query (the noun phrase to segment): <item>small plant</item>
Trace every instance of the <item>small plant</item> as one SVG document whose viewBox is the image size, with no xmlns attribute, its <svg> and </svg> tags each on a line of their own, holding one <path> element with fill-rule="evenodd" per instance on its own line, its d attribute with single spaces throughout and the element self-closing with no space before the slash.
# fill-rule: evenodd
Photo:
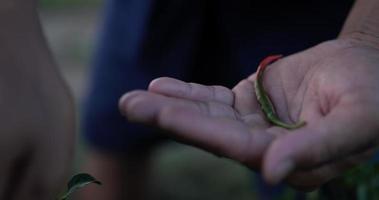
<svg viewBox="0 0 379 200">
<path fill-rule="evenodd" d="M 77 190 L 89 184 L 94 183 L 100 185 L 101 185 L 101 182 L 97 180 L 92 176 L 88 174 L 84 173 L 80 173 L 72 177 L 70 181 L 69 181 L 67 185 L 67 189 L 65 193 L 58 199 L 61 200 L 67 200 L 72 193 Z"/>
</svg>

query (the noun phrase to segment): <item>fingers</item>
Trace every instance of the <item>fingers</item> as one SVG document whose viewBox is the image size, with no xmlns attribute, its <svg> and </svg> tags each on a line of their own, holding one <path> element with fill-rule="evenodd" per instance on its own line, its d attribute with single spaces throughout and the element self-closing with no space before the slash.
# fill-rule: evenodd
<svg viewBox="0 0 379 200">
<path fill-rule="evenodd" d="M 241 116 L 253 113 L 259 113 L 261 112 L 257 101 L 255 96 L 254 87 L 254 82 L 250 80 L 246 79 L 242 80 L 238 85 L 234 87 L 232 91 L 230 89 L 220 86 L 206 86 L 194 83 L 187 83 L 176 79 L 168 78 L 159 78 L 154 80 L 150 83 L 149 90 L 150 91 L 168 96 L 175 97 L 184 98 L 189 100 L 204 101 L 212 101 L 222 103 L 227 105 L 232 106 L 238 111 Z"/>
<path fill-rule="evenodd" d="M 230 106 L 214 102 L 202 102 L 165 96 L 149 92 L 139 91 L 135 91 L 125 95 L 120 101 L 120 108 L 129 119 L 139 122 L 152 123 L 171 132 L 172 135 L 178 139 L 202 148 L 219 155 L 231 158 L 242 162 L 251 167 L 257 167 L 260 159 L 264 150 L 273 137 L 269 134 L 267 134 L 260 129 L 254 129 L 253 133 L 243 122 L 239 121 L 238 116 Z"/>
<path fill-rule="evenodd" d="M 257 98 L 255 94 L 254 82 L 247 79 L 240 81 L 232 90 L 235 94 L 234 107 L 242 116 L 247 115 L 253 113 L 261 113 L 261 110 L 257 100 Z"/>
<path fill-rule="evenodd" d="M 205 86 L 200 84 L 194 83 L 187 83 L 176 79 L 164 77 L 163 78 L 159 78 L 152 81 L 149 86 L 149 91 L 162 94 L 167 96 L 184 98 L 192 100 L 203 101 L 213 101 L 226 104 L 228 105 L 232 105 L 234 100 L 234 96 L 230 89 L 222 86 Z"/>
<path fill-rule="evenodd" d="M 373 141 L 376 141 L 376 136 L 371 134 L 376 132 L 374 127 L 368 125 L 377 124 L 373 121 L 377 118 L 370 116 L 368 108 L 356 105 L 342 105 L 333 110 L 330 114 L 316 122 L 311 122 L 306 126 L 283 135 L 277 138 L 269 148 L 265 156 L 263 167 L 264 175 L 267 181 L 271 183 L 276 183 L 284 179 L 290 173 L 296 169 L 313 168 L 321 165 L 327 162 L 343 159 L 347 156 L 357 152 L 365 150 L 373 145 Z"/>
<path fill-rule="evenodd" d="M 181 140 L 204 149 L 213 153 L 239 161 L 252 168 L 256 168 L 260 166 L 261 156 L 273 137 L 263 131 L 250 132 L 241 122 L 229 119 L 221 118 L 210 118 L 198 112 L 188 109 L 177 107 L 172 107 L 162 110 L 159 114 L 157 122 L 160 127 L 161 127 L 172 132 L 172 135 Z"/>
<path fill-rule="evenodd" d="M 175 106 L 176 107 L 181 107 L 193 110 L 204 114 L 209 116 L 216 117 L 222 117 L 235 119 L 239 118 L 238 114 L 229 106 L 215 102 L 203 102 L 164 96 L 159 94 L 143 91 L 134 91 L 129 93 L 128 93 L 122 97 L 119 104 L 119 108 L 128 119 L 132 121 L 139 122 L 155 123 L 157 117 L 159 113 L 163 108 Z"/>
</svg>

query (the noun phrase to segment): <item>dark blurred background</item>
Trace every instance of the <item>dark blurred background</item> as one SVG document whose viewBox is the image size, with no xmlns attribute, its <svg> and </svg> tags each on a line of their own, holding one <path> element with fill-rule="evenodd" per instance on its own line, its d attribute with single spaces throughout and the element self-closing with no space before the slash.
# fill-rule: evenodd
<svg viewBox="0 0 379 200">
<path fill-rule="evenodd" d="M 156 199 L 161 199 L 168 200 L 172 199 L 187 200 L 215 199 L 222 200 L 239 199 L 237 200 L 257 199 L 254 191 L 253 174 L 247 169 L 231 161 L 216 157 L 200 150 L 172 142 L 162 146 L 154 153 L 153 174 L 153 192 Z M 40 3 L 40 16 L 52 51 L 59 65 L 60 69 L 72 91 L 75 97 L 78 107 L 86 87 L 86 81 L 88 73 L 90 56 L 94 47 L 94 40 L 96 36 L 98 23 L 101 19 L 102 0 L 42 0 Z M 79 137 L 75 165 L 73 169 L 73 173 L 78 171 L 84 155 L 85 148 Z M 294 192 L 287 188 L 288 191 L 284 192 L 282 199 L 292 199 Z M 307 199 L 317 199 L 317 193 L 309 194 Z"/>
<path fill-rule="evenodd" d="M 258 199 L 254 180 L 255 174 L 238 164 L 226 159 L 220 158 L 200 150 L 173 142 L 169 142 L 165 145 L 161 146 L 154 152 L 152 170 L 152 191 L 145 191 L 153 194 L 154 199 L 171 200 L 206 200 L 210 199 L 225 200 L 237 199 L 242 200 L 248 200 Z M 43 26 L 52 51 L 56 59 L 62 73 L 73 93 L 77 104 L 77 111 L 81 110 L 80 103 L 86 89 L 87 78 L 89 74 L 90 59 L 95 43 L 99 23 L 102 19 L 102 8 L 103 0 L 40 0 L 40 14 Z M 379 198 L 379 193 L 377 189 L 379 185 L 379 167 L 366 165 L 331 183 L 331 187 L 324 187 L 323 193 L 317 191 L 307 194 L 305 199 L 324 199 L 322 194 L 326 193 L 328 197 L 335 196 L 345 196 L 337 199 L 354 199 L 347 190 L 352 189 L 356 190 L 358 199 L 370 199 L 367 194 L 374 194 Z M 78 134 L 75 162 L 72 170 L 72 174 L 79 172 L 81 164 L 84 159 L 86 148 Z M 278 199 L 294 199 L 295 194 L 293 190 L 286 188 Z"/>
<path fill-rule="evenodd" d="M 183 200 L 198 199 L 237 199 L 241 200 L 248 199 L 255 199 L 252 184 L 252 174 L 246 169 L 228 160 L 219 158 L 199 150 L 186 146 L 175 143 L 170 143 L 159 148 L 155 153 L 153 168 L 153 185 L 155 196 L 159 199 L 179 199 Z M 60 69 L 72 91 L 75 97 L 78 107 L 86 86 L 86 79 L 88 74 L 89 62 L 97 32 L 98 23 L 101 18 L 102 0 L 42 0 L 40 4 L 40 14 L 44 29 L 52 51 L 59 65 Z M 79 140 L 77 151 L 76 162 L 74 171 L 76 171 L 82 159 L 85 148 Z"/>
</svg>

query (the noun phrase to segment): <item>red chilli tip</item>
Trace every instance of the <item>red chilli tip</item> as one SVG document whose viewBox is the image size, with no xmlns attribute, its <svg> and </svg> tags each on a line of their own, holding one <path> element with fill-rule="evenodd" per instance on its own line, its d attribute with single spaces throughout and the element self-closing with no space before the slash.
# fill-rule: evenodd
<svg viewBox="0 0 379 200">
<path fill-rule="evenodd" d="M 271 55 L 262 60 L 260 64 L 259 63 L 258 72 L 258 76 L 260 76 L 267 66 L 279 59 L 283 57 L 283 55 Z"/>
</svg>

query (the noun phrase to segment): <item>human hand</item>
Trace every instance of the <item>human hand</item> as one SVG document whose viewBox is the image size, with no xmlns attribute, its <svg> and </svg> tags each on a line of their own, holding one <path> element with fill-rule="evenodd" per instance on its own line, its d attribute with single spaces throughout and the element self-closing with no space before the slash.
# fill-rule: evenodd
<svg viewBox="0 0 379 200">
<path fill-rule="evenodd" d="M 255 98 L 253 83 L 255 74 L 244 80 L 231 90 L 217 86 L 210 87 L 194 84 L 189 84 L 172 79 L 162 78 L 152 82 L 148 91 L 137 91 L 126 94 L 120 101 L 120 108 L 129 120 L 153 124 L 170 131 L 172 136 L 185 142 L 198 146 L 216 154 L 228 157 L 238 161 L 253 169 L 262 170 L 267 182 L 276 183 L 284 179 L 297 188 L 308 189 L 316 187 L 365 159 L 369 153 L 376 147 L 378 139 L 379 120 L 379 68 L 379 50 L 348 39 L 341 39 L 324 43 L 305 51 L 282 59 L 272 64 L 266 71 L 263 82 L 280 118 L 287 122 L 306 121 L 308 125 L 294 130 L 288 130 L 267 124 Z"/>
<path fill-rule="evenodd" d="M 11 67 L 2 67 L 0 70 L 0 108 L 1 112 L 0 117 L 1 124 L 0 129 L 0 199 L 13 199 L 18 200 L 29 199 L 48 200 L 55 199 L 59 193 L 63 188 L 66 177 L 71 161 L 73 151 L 74 131 L 74 116 L 72 100 L 69 95 L 66 87 L 63 83 L 62 79 L 57 75 L 56 70 L 46 66 L 38 66 L 22 69 L 15 65 Z"/>
</svg>

